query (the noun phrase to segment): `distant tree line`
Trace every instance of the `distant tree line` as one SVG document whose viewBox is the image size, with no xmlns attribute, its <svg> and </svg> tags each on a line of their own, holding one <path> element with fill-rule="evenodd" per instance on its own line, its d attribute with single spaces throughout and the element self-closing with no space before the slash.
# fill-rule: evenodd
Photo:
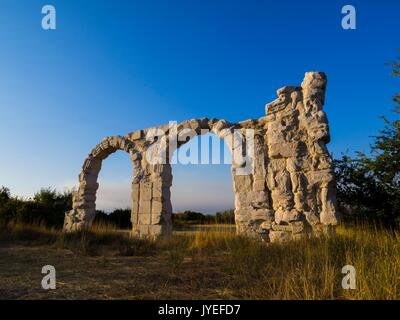
<svg viewBox="0 0 400 320">
<path fill-rule="evenodd" d="M 5 187 L 0 187 L 0 226 L 4 226 L 11 222 L 19 222 L 27 224 L 41 224 L 49 227 L 62 228 L 64 220 L 65 212 L 72 210 L 72 192 L 68 191 L 61 193 L 49 188 L 45 188 L 36 193 L 32 199 L 24 199 L 12 196 L 9 189 Z M 234 223 L 234 214 L 232 209 L 227 211 L 218 212 L 214 215 L 206 215 L 202 213 L 190 211 L 186 211 L 172 215 L 173 222 L 178 225 L 187 224 L 210 224 L 217 223 L 230 224 Z M 125 229 L 129 229 L 132 227 L 131 222 L 131 211 L 128 207 L 127 209 L 116 209 L 110 213 L 99 210 L 96 211 L 96 215 L 94 223 L 101 223 L 114 225 L 116 228 Z"/>
<path fill-rule="evenodd" d="M 130 229 L 132 228 L 131 219 L 131 209 L 127 208 L 128 209 L 116 209 L 110 213 L 105 213 L 104 211 L 98 210 L 96 212 L 94 223 L 102 223 L 114 225 L 116 228 L 121 229 Z"/>
<path fill-rule="evenodd" d="M 196 224 L 234 224 L 235 222 L 234 214 L 234 210 L 228 210 L 226 211 L 218 212 L 214 215 L 206 215 L 202 213 L 198 212 L 190 211 L 186 211 L 172 214 L 172 220 L 173 224 L 177 225 Z"/>
</svg>

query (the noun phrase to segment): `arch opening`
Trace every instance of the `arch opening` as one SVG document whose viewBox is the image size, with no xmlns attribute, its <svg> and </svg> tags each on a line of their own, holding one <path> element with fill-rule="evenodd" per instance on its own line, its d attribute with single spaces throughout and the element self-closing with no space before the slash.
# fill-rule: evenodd
<svg viewBox="0 0 400 320">
<path fill-rule="evenodd" d="M 232 159 L 231 152 L 226 142 L 213 132 L 209 132 L 204 134 L 194 136 L 188 141 L 180 145 L 173 154 L 171 160 L 171 164 L 173 176 L 173 182 L 171 188 L 171 202 L 173 210 L 172 222 L 174 230 L 187 229 L 191 224 L 198 223 L 207 223 L 216 222 L 215 216 L 217 212 L 220 214 L 230 212 L 233 214 L 235 201 L 232 183 Z"/>
<path fill-rule="evenodd" d="M 79 178 L 79 189 L 73 192 L 73 199 L 72 210 L 66 213 L 64 224 L 64 230 L 68 232 L 91 226 L 96 214 L 96 201 L 97 191 L 99 187 L 98 178 L 104 160 L 114 153 L 119 150 L 125 151 L 129 154 L 135 168 L 135 162 L 134 160 L 136 152 L 133 143 L 120 136 L 106 138 L 94 148 L 85 160 Z"/>
<path fill-rule="evenodd" d="M 114 153 L 109 155 L 107 159 L 102 162 L 102 167 L 98 176 L 98 182 L 99 186 L 96 195 L 96 213 L 93 224 L 120 229 L 125 229 L 129 230 L 132 228 L 131 219 L 132 198 L 131 189 L 132 180 L 134 176 L 134 166 L 128 155 L 122 151 L 118 150 Z"/>
</svg>

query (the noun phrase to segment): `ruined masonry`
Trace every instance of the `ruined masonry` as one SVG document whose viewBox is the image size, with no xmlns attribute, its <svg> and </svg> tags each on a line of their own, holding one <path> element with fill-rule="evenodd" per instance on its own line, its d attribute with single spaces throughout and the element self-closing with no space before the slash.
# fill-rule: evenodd
<svg viewBox="0 0 400 320">
<path fill-rule="evenodd" d="M 324 73 L 308 72 L 300 86 L 286 86 L 277 91 L 278 99 L 266 105 L 266 116 L 258 119 L 232 123 L 224 120 L 203 118 L 185 121 L 177 125 L 178 138 L 187 129 L 193 129 L 197 134 L 201 134 L 202 129 L 208 129 L 226 142 L 233 153 L 239 149 L 235 139 L 228 139 L 234 130 L 242 133 L 245 141 L 247 129 L 254 129 L 252 169 L 249 175 L 239 173 L 242 164 L 233 163 L 232 168 L 233 189 L 235 196 L 235 217 L 237 234 L 259 238 L 268 242 L 281 242 L 304 237 L 313 234 L 331 233 L 338 222 L 338 215 L 336 203 L 336 188 L 331 157 L 325 145 L 330 141 L 327 117 L 322 109 L 324 102 L 327 79 Z M 154 144 L 161 142 L 147 138 L 149 133 L 158 128 L 168 133 L 169 126 L 166 125 L 132 132 L 124 136 L 107 137 L 91 151 L 84 163 L 79 178 L 79 189 L 73 193 L 73 209 L 65 214 L 64 230 L 68 232 L 91 226 L 95 213 L 96 192 L 98 188 L 97 178 L 103 161 L 112 153 L 118 150 L 124 150 L 129 154 L 134 166 L 134 175 L 132 183 L 132 234 L 142 237 L 170 236 L 172 228 L 171 217 L 172 212 L 170 188 L 172 184 L 172 173 L 169 161 L 163 164 L 155 164 L 148 161 L 148 153 L 154 152 Z M 166 147 L 161 149 L 170 160 L 174 151 Z M 176 147 L 188 142 L 177 140 Z"/>
</svg>

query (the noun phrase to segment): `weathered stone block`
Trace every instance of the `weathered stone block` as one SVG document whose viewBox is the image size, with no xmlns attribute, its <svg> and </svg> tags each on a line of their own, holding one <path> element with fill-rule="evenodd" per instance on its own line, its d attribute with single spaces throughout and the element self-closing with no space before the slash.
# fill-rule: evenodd
<svg viewBox="0 0 400 320">
<path fill-rule="evenodd" d="M 131 194 L 132 200 L 138 202 L 139 200 L 139 193 L 140 185 L 136 183 L 133 183 L 132 185 Z"/>
<path fill-rule="evenodd" d="M 153 199 L 152 202 L 152 214 L 158 214 L 160 215 L 163 211 L 163 205 L 162 201 L 158 201 Z"/>
<path fill-rule="evenodd" d="M 273 224 L 272 226 L 272 230 L 277 231 L 287 232 L 291 233 L 292 231 L 292 226 L 288 224 L 284 225 Z"/>
<path fill-rule="evenodd" d="M 144 137 L 143 130 L 138 130 L 133 132 L 128 135 L 128 138 L 133 141 L 142 139 Z"/>
<path fill-rule="evenodd" d="M 150 183 L 142 183 L 140 186 L 140 199 L 148 201 L 152 199 L 152 184 Z"/>
<path fill-rule="evenodd" d="M 248 222 L 251 218 L 251 213 L 253 209 L 251 208 L 244 208 L 240 209 L 236 209 L 235 212 L 235 221 L 240 222 Z"/>
<path fill-rule="evenodd" d="M 139 206 L 139 213 L 142 214 L 150 214 L 151 212 L 151 201 L 141 200 L 140 199 Z"/>
<path fill-rule="evenodd" d="M 295 221 L 290 223 L 292 233 L 295 234 L 299 233 L 303 233 L 305 230 L 304 222 L 302 221 Z"/>
<path fill-rule="evenodd" d="M 132 211 L 131 216 L 131 222 L 133 225 L 138 224 L 138 213 L 133 213 Z"/>
<path fill-rule="evenodd" d="M 132 213 L 139 213 L 139 202 L 137 201 L 132 201 L 132 205 L 131 210 Z"/>
<path fill-rule="evenodd" d="M 297 221 L 301 219 L 301 213 L 294 209 L 290 210 L 278 209 L 275 213 L 275 220 L 279 225 L 281 222 L 285 222 L 288 223 L 293 221 Z"/>
<path fill-rule="evenodd" d="M 263 220 L 271 222 L 273 222 L 275 218 L 274 215 L 274 211 L 269 209 L 253 209 L 255 210 L 251 211 L 251 219 L 254 220 Z"/>
<path fill-rule="evenodd" d="M 275 231 L 271 230 L 269 233 L 270 242 L 276 243 L 274 242 L 280 243 L 287 242 L 291 240 L 292 240 L 292 234 L 291 232 L 283 231 Z"/>
<path fill-rule="evenodd" d="M 235 175 L 234 178 L 234 191 L 237 192 L 247 192 L 252 189 L 252 176 L 250 175 Z"/>
<path fill-rule="evenodd" d="M 148 225 L 151 224 L 151 214 L 149 213 L 145 214 L 138 214 L 138 224 L 144 224 Z"/>
<path fill-rule="evenodd" d="M 151 224 L 160 224 L 162 221 L 162 215 L 161 213 L 155 214 L 152 213 L 151 216 Z"/>
<path fill-rule="evenodd" d="M 257 192 L 258 191 L 265 191 L 266 189 L 266 181 L 264 176 L 263 178 L 255 179 L 254 180 L 253 186 L 253 190 Z"/>
<path fill-rule="evenodd" d="M 161 181 L 156 181 L 158 182 L 153 182 L 152 195 L 153 198 L 161 198 L 162 196 L 162 191 L 163 185 Z"/>
<path fill-rule="evenodd" d="M 265 221 L 260 224 L 260 229 L 263 230 L 268 230 L 272 229 L 274 223 L 270 221 Z"/>
</svg>

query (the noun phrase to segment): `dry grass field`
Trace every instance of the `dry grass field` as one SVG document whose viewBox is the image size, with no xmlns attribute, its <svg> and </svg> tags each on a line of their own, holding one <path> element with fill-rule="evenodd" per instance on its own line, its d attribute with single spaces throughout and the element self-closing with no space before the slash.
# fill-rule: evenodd
<svg viewBox="0 0 400 320">
<path fill-rule="evenodd" d="M 400 234 L 375 228 L 339 226 L 336 235 L 330 238 L 321 237 L 282 244 L 267 244 L 236 236 L 232 226 L 226 225 L 198 228 L 193 232 L 183 231 L 176 232 L 172 238 L 155 242 L 144 240 L 130 239 L 128 232 L 115 231 L 109 226 L 98 226 L 89 231 L 67 234 L 37 226 L 29 226 L 16 224 L 0 231 L 0 299 L 7 299 L 400 299 Z M 57 273 L 57 289 L 46 291 L 41 288 L 41 268 L 45 265 L 54 265 Z M 357 289 L 344 291 L 341 286 L 342 277 L 341 268 L 348 264 L 353 265 L 357 272 Z"/>
</svg>

